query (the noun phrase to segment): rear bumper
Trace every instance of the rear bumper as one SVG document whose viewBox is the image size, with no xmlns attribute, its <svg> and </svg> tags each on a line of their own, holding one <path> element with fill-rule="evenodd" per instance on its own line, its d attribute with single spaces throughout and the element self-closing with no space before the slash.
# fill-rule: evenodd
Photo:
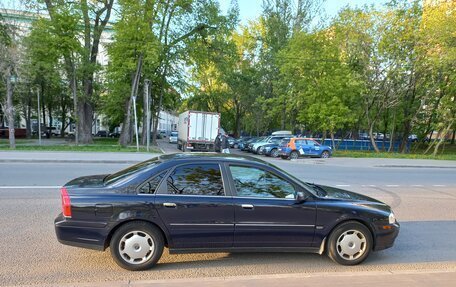
<svg viewBox="0 0 456 287">
<path fill-rule="evenodd" d="M 398 235 L 400 230 L 400 226 L 399 223 L 394 223 L 396 224 L 391 224 L 391 229 L 378 231 L 376 235 L 376 243 L 374 249 L 374 251 L 384 250 L 393 246 L 396 239 Z"/>
<path fill-rule="evenodd" d="M 106 223 L 96 222 L 89 222 L 75 221 L 70 219 L 66 219 L 61 213 L 54 221 L 55 230 L 58 241 L 63 244 L 73 246 L 103 251 L 106 247 L 106 241 L 109 231 Z"/>
</svg>

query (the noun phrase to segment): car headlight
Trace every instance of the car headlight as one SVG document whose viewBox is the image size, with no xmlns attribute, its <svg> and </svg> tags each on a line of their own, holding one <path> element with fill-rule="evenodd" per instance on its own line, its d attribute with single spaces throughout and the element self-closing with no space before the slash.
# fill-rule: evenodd
<svg viewBox="0 0 456 287">
<path fill-rule="evenodd" d="M 391 214 L 390 212 L 388 219 L 389 220 L 389 224 L 392 224 L 396 223 L 396 218 L 393 212 L 391 210 Z"/>
</svg>

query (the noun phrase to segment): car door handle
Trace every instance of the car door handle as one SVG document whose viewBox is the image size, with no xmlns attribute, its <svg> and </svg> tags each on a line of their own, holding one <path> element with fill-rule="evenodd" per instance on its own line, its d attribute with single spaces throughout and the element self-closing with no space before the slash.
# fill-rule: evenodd
<svg viewBox="0 0 456 287">
<path fill-rule="evenodd" d="M 177 205 L 174 203 L 163 203 L 163 206 L 169 208 L 176 208 Z"/>
<path fill-rule="evenodd" d="M 251 204 L 243 204 L 240 206 L 244 209 L 252 209 L 255 207 Z"/>
</svg>

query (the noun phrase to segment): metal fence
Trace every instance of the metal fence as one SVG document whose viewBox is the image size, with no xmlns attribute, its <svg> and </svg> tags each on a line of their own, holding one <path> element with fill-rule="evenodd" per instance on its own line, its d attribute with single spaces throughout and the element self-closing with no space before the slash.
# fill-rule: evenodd
<svg viewBox="0 0 456 287">
<path fill-rule="evenodd" d="M 336 150 L 352 150 L 371 151 L 375 151 L 370 140 L 359 140 L 339 139 L 335 139 L 334 142 Z M 382 141 L 384 140 L 376 140 L 377 147 L 381 150 L 385 150 L 385 151 L 389 150 L 390 146 L 390 141 L 388 140 Z M 392 141 L 392 151 L 398 152 L 400 147 L 401 141 Z M 321 139 L 315 139 L 323 145 L 332 146 L 332 142 L 331 139 L 325 139 L 323 143 Z M 406 147 L 407 153 L 410 149 L 410 142 L 408 142 Z"/>
</svg>

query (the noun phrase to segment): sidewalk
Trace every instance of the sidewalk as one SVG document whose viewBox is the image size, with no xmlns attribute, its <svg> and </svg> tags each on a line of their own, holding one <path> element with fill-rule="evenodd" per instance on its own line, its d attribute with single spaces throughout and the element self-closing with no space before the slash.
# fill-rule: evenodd
<svg viewBox="0 0 456 287">
<path fill-rule="evenodd" d="M 456 270 L 417 270 L 415 271 L 386 271 L 364 272 L 337 272 L 317 273 L 264 275 L 229 277 L 199 278 L 138 281 L 105 282 L 95 283 L 81 283 L 59 284 L 58 285 L 64 287 L 72 286 L 85 287 L 163 287 L 240 287 L 246 286 L 253 287 L 313 287 L 317 286 L 322 287 L 363 287 L 367 286 L 384 287 L 392 287 L 396 286 L 405 287 L 439 287 L 454 286 L 456 279 Z M 47 286 L 57 286 L 57 285 L 44 285 Z"/>
<path fill-rule="evenodd" d="M 160 155 L 161 154 L 147 153 L 123 152 L 78 152 L 42 151 L 38 152 L 32 151 L 0 151 L 0 162 L 18 162 L 25 163 L 46 162 L 69 163 L 79 163 L 83 162 L 92 163 L 117 163 L 134 164 Z"/>
<path fill-rule="evenodd" d="M 11 162 L 34 163 L 38 162 L 77 163 L 118 163 L 133 164 L 161 155 L 152 153 L 120 152 L 74 152 L 52 151 L 0 151 L 0 162 Z M 296 160 L 287 161 L 280 159 L 275 159 L 267 157 L 260 157 L 260 159 L 270 162 L 274 164 L 279 163 L 291 163 L 309 165 L 321 165 L 351 167 L 382 168 L 445 168 L 456 169 L 456 161 L 444 160 L 410 159 L 361 158 L 338 158 L 322 159 L 304 158 Z M 165 149 L 165 153 L 180 152 L 176 150 Z M 251 154 L 236 153 L 242 156 L 250 156 Z"/>
</svg>

